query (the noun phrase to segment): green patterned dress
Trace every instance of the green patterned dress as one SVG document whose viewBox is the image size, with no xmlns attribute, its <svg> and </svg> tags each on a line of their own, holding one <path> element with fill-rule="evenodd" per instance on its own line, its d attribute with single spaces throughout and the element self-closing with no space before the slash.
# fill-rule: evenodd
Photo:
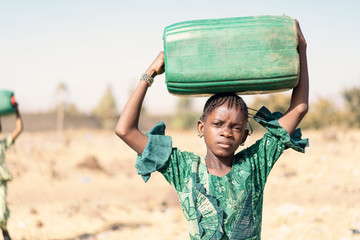
<svg viewBox="0 0 360 240">
<path fill-rule="evenodd" d="M 11 180 L 12 180 L 12 176 L 7 167 L 5 161 L 5 151 L 10 148 L 13 144 L 13 141 L 11 135 L 8 135 L 8 137 L 2 140 L 0 140 L 0 229 L 5 229 L 6 227 L 10 212 L 8 208 L 6 199 L 7 195 L 7 182 Z"/>
<path fill-rule="evenodd" d="M 165 178 L 175 189 L 178 195 L 183 212 L 188 223 L 190 239 L 213 240 L 261 239 L 261 229 L 263 198 L 263 192 L 266 180 L 275 162 L 287 147 L 303 153 L 309 139 L 301 139 L 301 133 L 299 128 L 290 136 L 285 129 L 280 126 L 277 120 L 282 115 L 278 113 L 271 113 L 263 106 L 253 118 L 268 130 L 264 136 L 250 147 L 241 151 L 234 156 L 232 168 L 229 173 L 222 177 L 215 176 L 208 173 L 204 158 L 192 153 L 173 148 L 171 137 L 165 135 L 165 124 L 160 122 L 146 134 L 149 138 L 148 143 L 142 155 L 138 156 L 135 166 L 145 182 L 149 179 L 151 173 L 155 171 L 161 172 Z"/>
</svg>

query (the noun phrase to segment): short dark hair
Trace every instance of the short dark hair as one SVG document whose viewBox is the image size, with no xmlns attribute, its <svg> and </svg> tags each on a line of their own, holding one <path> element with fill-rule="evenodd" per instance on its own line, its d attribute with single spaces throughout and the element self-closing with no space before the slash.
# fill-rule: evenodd
<svg viewBox="0 0 360 240">
<path fill-rule="evenodd" d="M 241 110 L 244 115 L 248 120 L 248 109 L 246 104 L 241 97 L 234 93 L 221 93 L 213 95 L 209 98 L 205 104 L 202 115 L 200 118 L 201 121 L 205 122 L 207 118 L 207 117 L 213 110 L 222 105 L 226 102 L 228 102 L 228 108 L 232 108 L 235 104 L 235 107 Z"/>
</svg>

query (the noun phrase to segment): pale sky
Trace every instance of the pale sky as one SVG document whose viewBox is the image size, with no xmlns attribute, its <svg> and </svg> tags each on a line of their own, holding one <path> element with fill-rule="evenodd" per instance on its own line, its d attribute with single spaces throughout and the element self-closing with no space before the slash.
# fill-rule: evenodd
<svg viewBox="0 0 360 240">
<path fill-rule="evenodd" d="M 69 101 L 75 104 L 80 111 L 89 112 L 97 105 L 107 86 L 111 85 L 120 112 L 129 96 L 130 89 L 135 87 L 141 75 L 163 47 L 163 29 L 170 24 L 188 20 L 265 15 L 286 15 L 298 19 L 308 44 L 308 58 L 310 81 L 310 97 L 314 100 L 319 97 L 335 97 L 334 102 L 338 100 L 343 89 L 360 85 L 360 1 L 356 0 L 335 1 L 331 0 L 305 0 L 301 1 L 289 0 L 256 0 L 248 1 L 236 0 L 222 1 L 200 0 L 184 0 L 180 1 L 164 0 L 147 1 L 143 0 L 104 0 L 100 1 L 88 0 L 35 0 L 0 0 L 0 88 L 13 90 L 23 112 L 45 111 L 54 106 L 54 92 L 59 82 L 64 82 L 69 89 Z M 157 77 L 145 100 L 145 105 L 150 112 L 170 112 L 174 108 L 177 97 L 171 95 L 167 92 L 164 75 Z"/>
</svg>

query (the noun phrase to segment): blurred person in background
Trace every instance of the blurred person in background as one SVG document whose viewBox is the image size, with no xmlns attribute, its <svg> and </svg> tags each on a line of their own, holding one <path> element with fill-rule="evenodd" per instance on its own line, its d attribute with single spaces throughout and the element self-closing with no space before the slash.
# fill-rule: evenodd
<svg viewBox="0 0 360 240">
<path fill-rule="evenodd" d="M 15 116 L 16 114 L 15 123 L 15 129 L 4 138 L 0 139 L 0 226 L 4 239 L 5 240 L 12 240 L 7 229 L 7 221 L 9 217 L 10 212 L 8 207 L 6 198 L 7 196 L 7 182 L 12 180 L 12 176 L 7 167 L 5 163 L 5 151 L 9 149 L 14 143 L 17 138 L 23 130 L 23 124 L 22 119 L 20 113 L 18 109 L 18 105 L 16 102 L 15 107 Z M 0 121 L 0 134 L 1 132 L 1 123 Z"/>
</svg>

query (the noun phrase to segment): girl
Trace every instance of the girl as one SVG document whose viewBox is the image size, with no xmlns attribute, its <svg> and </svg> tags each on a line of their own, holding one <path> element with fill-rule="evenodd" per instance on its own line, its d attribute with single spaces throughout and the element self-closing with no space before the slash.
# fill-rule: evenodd
<svg viewBox="0 0 360 240">
<path fill-rule="evenodd" d="M 184 152 L 172 147 L 171 137 L 164 135 L 165 124 L 160 122 L 146 134 L 139 131 L 138 126 L 140 111 L 144 97 L 155 76 L 164 73 L 164 55 L 162 51 L 143 75 L 139 84 L 127 103 L 116 126 L 115 132 L 120 138 L 139 154 L 135 165 L 139 173 L 146 182 L 153 171 L 159 171 L 177 192 L 184 215 L 188 222 L 190 239 L 261 239 L 261 227 L 263 192 L 267 177 L 274 164 L 286 148 L 292 148 L 303 153 L 308 139 L 302 140 L 300 130 L 296 128 L 308 110 L 308 76 L 306 52 L 306 42 L 296 20 L 299 43 L 298 48 L 300 59 L 300 78 L 298 84 L 293 90 L 290 105 L 285 115 L 278 113 L 271 114 L 264 106 L 254 116 L 255 120 L 268 130 L 266 134 L 252 146 L 235 154 L 236 150 L 244 143 L 248 135 L 247 123 L 248 119 L 248 109 L 245 103 L 240 97 L 233 93 L 217 94 L 209 98 L 205 105 L 203 113 L 198 123 L 199 136 L 204 138 L 207 150 L 205 158 L 189 152 Z"/>
</svg>

